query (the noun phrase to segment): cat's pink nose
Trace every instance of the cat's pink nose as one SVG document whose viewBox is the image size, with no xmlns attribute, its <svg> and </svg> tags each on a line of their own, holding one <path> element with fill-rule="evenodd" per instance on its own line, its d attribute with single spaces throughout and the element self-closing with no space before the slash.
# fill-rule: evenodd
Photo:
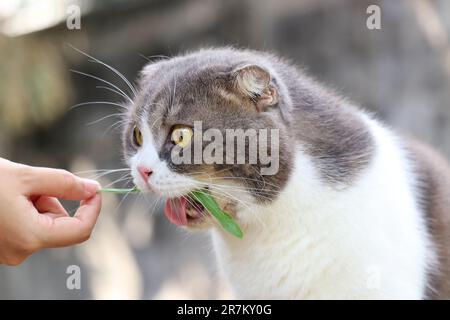
<svg viewBox="0 0 450 320">
<path fill-rule="evenodd" d="M 147 180 L 152 173 L 153 171 L 150 169 L 144 166 L 138 166 L 138 170 L 140 174 L 145 181 L 147 181 Z"/>
</svg>

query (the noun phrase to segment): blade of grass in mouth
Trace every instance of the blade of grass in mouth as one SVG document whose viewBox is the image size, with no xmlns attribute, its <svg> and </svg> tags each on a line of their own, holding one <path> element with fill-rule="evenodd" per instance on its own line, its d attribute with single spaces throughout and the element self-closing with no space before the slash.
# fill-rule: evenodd
<svg viewBox="0 0 450 320">
<path fill-rule="evenodd" d="M 239 238 L 243 238 L 243 233 L 239 226 L 233 219 L 231 215 L 221 209 L 213 197 L 209 193 L 209 192 L 203 189 L 191 192 L 191 195 L 194 199 L 202 204 L 220 224 L 226 231 Z M 137 193 L 141 191 L 136 187 L 132 188 L 127 188 L 123 189 L 119 188 L 104 188 L 97 191 L 99 193 L 114 193 L 118 194 Z"/>
<path fill-rule="evenodd" d="M 238 224 L 234 220 L 231 215 L 221 209 L 213 197 L 209 193 L 207 190 L 204 189 L 191 192 L 191 196 L 197 201 L 201 203 L 218 221 L 220 223 L 224 230 L 239 238 L 243 238 L 243 233 Z"/>
</svg>

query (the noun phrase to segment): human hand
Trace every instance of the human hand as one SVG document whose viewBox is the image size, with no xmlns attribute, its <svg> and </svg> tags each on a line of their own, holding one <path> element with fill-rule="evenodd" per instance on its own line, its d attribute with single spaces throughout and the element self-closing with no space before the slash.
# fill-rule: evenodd
<svg viewBox="0 0 450 320">
<path fill-rule="evenodd" d="M 15 163 L 0 158 L 0 264 L 15 265 L 19 264 L 31 254 L 44 248 L 67 246 L 85 241 L 89 238 L 95 224 L 101 208 L 101 196 L 95 192 L 101 187 L 96 181 L 79 178 L 65 170 L 33 167 Z M 75 215 L 71 218 L 58 199 L 73 200 L 80 200 L 81 204 Z"/>
</svg>

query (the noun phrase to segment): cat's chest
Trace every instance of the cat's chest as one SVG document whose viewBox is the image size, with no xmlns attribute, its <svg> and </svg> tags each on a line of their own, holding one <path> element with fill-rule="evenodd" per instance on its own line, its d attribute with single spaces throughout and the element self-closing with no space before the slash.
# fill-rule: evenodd
<svg viewBox="0 0 450 320">
<path fill-rule="evenodd" d="M 238 297 L 253 298 L 307 298 L 316 293 L 311 290 L 320 287 L 324 289 L 330 282 L 335 286 L 322 291 L 323 297 L 330 296 L 339 289 L 341 296 L 355 281 L 356 270 L 348 269 L 348 262 L 352 259 L 346 246 L 340 247 L 336 235 L 329 232 L 326 228 L 309 230 L 307 226 L 302 224 L 301 219 L 292 219 L 290 225 L 279 226 L 284 232 L 268 231 L 263 228 L 270 228 L 262 222 L 259 231 L 247 230 L 244 240 L 223 241 L 222 236 L 214 236 L 214 242 L 219 262 L 235 290 Z M 297 209 L 292 203 L 291 208 L 284 208 L 284 212 L 278 214 L 290 214 Z M 337 278 L 341 281 L 332 280 Z"/>
<path fill-rule="evenodd" d="M 393 298 L 421 298 L 426 279 L 427 239 L 422 230 L 424 225 L 408 180 L 403 170 L 405 165 L 392 156 L 392 151 L 387 158 L 381 153 L 374 163 L 351 188 L 337 191 L 326 187 L 319 180 L 311 162 L 301 156 L 294 174 L 283 194 L 271 206 L 250 208 L 248 212 L 239 213 L 244 229 L 244 239 L 240 240 L 218 233 L 214 234 L 214 244 L 219 263 L 240 298 Z"/>
</svg>

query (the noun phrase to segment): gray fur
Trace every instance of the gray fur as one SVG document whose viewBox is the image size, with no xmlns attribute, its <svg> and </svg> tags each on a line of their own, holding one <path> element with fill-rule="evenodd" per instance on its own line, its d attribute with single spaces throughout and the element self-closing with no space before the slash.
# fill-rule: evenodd
<svg viewBox="0 0 450 320">
<path fill-rule="evenodd" d="M 420 203 L 426 215 L 428 231 L 432 238 L 434 248 L 437 252 L 438 265 L 429 273 L 429 289 L 427 293 L 427 298 L 434 299 L 450 299 L 450 193 L 450 169 L 447 161 L 440 155 L 430 147 L 414 140 L 408 139 L 408 148 L 411 159 L 415 165 L 415 171 L 418 181 L 418 188 L 417 192 Z"/>
</svg>

